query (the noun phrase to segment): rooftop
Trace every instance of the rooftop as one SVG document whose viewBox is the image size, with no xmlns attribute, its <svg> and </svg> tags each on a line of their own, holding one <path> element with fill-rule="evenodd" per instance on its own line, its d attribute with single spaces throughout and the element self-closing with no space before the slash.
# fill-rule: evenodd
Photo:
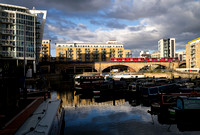
<svg viewBox="0 0 200 135">
<path fill-rule="evenodd" d="M 28 8 L 20 6 L 7 4 L 0 3 L 0 6 L 4 6 L 8 7 L 17 8 L 28 10 Z"/>
<path fill-rule="evenodd" d="M 200 42 L 200 37 L 198 38 L 197 38 L 193 40 L 188 42 L 190 44 L 198 42 Z"/>
</svg>

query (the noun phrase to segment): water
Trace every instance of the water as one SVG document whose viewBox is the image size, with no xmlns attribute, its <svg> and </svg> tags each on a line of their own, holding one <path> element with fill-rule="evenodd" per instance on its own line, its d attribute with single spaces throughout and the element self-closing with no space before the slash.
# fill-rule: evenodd
<svg viewBox="0 0 200 135">
<path fill-rule="evenodd" d="M 67 91 L 54 92 L 54 97 L 57 92 L 57 98 L 63 99 L 63 105 L 65 109 L 65 125 L 64 134 L 69 135 L 181 135 L 179 134 L 188 135 L 199 135 L 200 131 L 186 131 L 182 132 L 177 128 L 177 124 L 173 123 L 169 124 L 167 119 L 161 115 L 151 115 L 147 112 L 151 108 L 143 105 L 142 105 L 140 101 L 129 93 L 119 92 L 116 94 L 111 93 L 106 95 L 96 95 L 85 93 L 87 94 L 78 94 L 74 91 L 66 90 Z"/>
</svg>

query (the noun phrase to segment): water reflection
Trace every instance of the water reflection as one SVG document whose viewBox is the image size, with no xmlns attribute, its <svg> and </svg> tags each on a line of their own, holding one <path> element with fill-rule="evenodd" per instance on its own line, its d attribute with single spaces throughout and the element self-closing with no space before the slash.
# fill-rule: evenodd
<svg viewBox="0 0 200 135">
<path fill-rule="evenodd" d="M 77 94 L 77 92 L 75 91 L 66 91 L 62 92 L 58 92 L 57 94 L 57 98 L 59 99 L 62 99 L 63 101 L 63 106 L 66 107 L 71 107 L 88 106 L 101 106 L 101 105 L 105 106 L 108 105 L 106 106 L 115 105 L 123 105 L 121 104 L 125 103 L 125 99 L 112 99 L 112 97 L 109 98 L 105 97 L 107 96 L 103 97 L 97 95 L 87 94 Z"/>
<path fill-rule="evenodd" d="M 63 99 L 63 105 L 65 108 L 65 134 L 69 135 L 73 134 L 74 135 L 86 134 L 87 135 L 93 134 L 102 135 L 100 134 L 107 135 L 113 134 L 119 135 L 123 134 L 127 135 L 149 135 L 158 134 L 160 135 L 165 134 L 170 135 L 172 134 L 177 135 L 184 134 L 191 135 L 195 135 L 200 134 L 200 132 L 192 131 L 180 132 L 177 126 L 176 122 L 171 122 L 170 118 L 166 117 L 169 115 L 162 113 L 152 115 L 146 112 L 152 108 L 142 105 L 140 100 L 129 93 L 125 93 L 121 92 L 113 94 L 114 93 L 104 95 L 100 95 L 79 93 L 75 91 L 63 91 L 61 92 L 57 92 L 57 98 Z"/>
</svg>

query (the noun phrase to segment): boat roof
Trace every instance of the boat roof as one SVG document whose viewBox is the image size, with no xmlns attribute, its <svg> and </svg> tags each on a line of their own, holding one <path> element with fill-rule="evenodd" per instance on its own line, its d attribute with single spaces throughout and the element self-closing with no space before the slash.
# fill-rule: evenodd
<svg viewBox="0 0 200 135">
<path fill-rule="evenodd" d="M 21 134 L 32 135 L 49 134 L 51 131 L 51 127 L 53 123 L 54 119 L 56 116 L 57 111 L 61 102 L 61 100 L 60 99 L 52 100 L 47 99 L 47 100 L 42 102 L 41 104 L 35 111 L 25 122 L 18 130 L 16 133 L 16 135 L 23 135 Z"/>
</svg>

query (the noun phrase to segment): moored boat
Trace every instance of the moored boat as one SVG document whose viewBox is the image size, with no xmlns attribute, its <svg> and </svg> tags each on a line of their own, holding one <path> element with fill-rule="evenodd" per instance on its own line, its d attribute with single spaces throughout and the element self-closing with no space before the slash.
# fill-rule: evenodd
<svg viewBox="0 0 200 135">
<path fill-rule="evenodd" d="M 177 104 L 175 108 L 173 109 L 175 109 L 177 124 L 178 129 L 181 131 L 189 131 L 193 130 L 200 131 L 199 123 L 200 119 L 200 97 L 196 97 L 180 96 L 177 100 Z"/>
<path fill-rule="evenodd" d="M 64 109 L 62 106 L 62 101 L 59 99 L 51 100 L 47 99 L 47 100 L 42 102 L 40 105 L 34 112 L 24 123 L 17 131 L 15 134 L 18 135 L 24 135 L 22 134 L 30 135 L 34 134 L 35 135 L 43 134 L 48 135 L 58 135 L 61 133 L 61 129 L 64 119 Z"/>
<path fill-rule="evenodd" d="M 104 76 L 81 76 L 78 78 L 76 78 L 75 85 L 75 89 L 84 90 L 95 90 L 100 89 L 101 84 L 105 81 Z"/>
</svg>

